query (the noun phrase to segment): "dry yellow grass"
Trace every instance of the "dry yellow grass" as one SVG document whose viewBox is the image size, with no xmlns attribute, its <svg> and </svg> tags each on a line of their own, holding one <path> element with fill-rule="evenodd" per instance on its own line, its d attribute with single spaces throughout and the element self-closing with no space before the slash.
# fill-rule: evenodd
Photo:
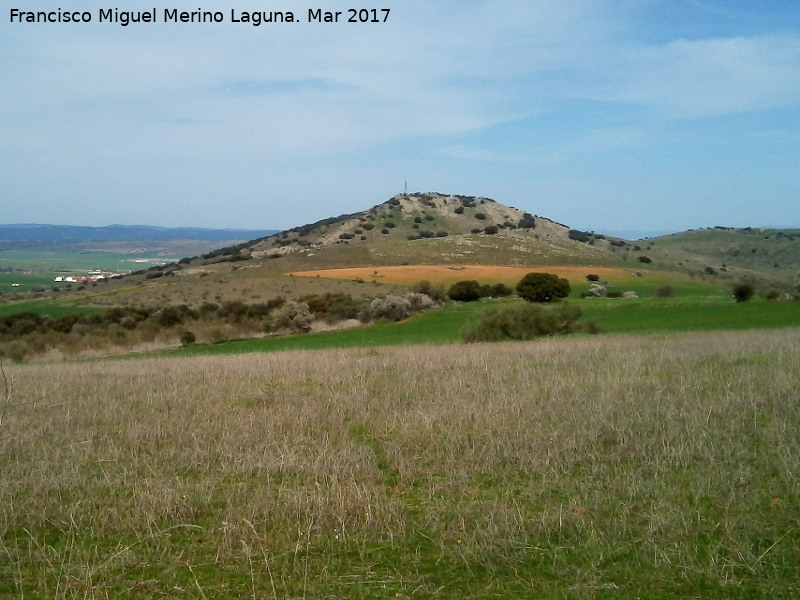
<svg viewBox="0 0 800 600">
<path fill-rule="evenodd" d="M 603 590 L 620 597 L 790 597 L 800 553 L 798 470 L 800 453 L 798 397 L 800 330 L 626 338 L 551 339 L 533 343 L 351 350 L 195 358 L 5 365 L 12 384 L 0 435 L 0 596 L 35 598 L 361 598 L 596 597 Z"/>
<path fill-rule="evenodd" d="M 552 273 L 574 282 L 585 282 L 586 275 L 593 273 L 604 279 L 629 279 L 632 273 L 624 269 L 601 267 L 567 267 L 539 266 L 523 267 L 478 265 L 458 266 L 436 265 L 408 265 L 402 266 L 341 268 L 306 271 L 296 271 L 289 275 L 297 277 L 314 277 L 349 280 L 377 281 L 381 283 L 405 285 L 412 285 L 426 279 L 432 283 L 450 284 L 462 280 L 477 280 L 483 283 L 503 283 L 513 286 L 529 272 L 543 272 Z"/>
</svg>

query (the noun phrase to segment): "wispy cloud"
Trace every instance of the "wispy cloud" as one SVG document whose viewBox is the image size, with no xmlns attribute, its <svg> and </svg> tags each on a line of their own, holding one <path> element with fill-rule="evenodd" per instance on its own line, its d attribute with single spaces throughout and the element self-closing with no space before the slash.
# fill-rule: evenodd
<svg viewBox="0 0 800 600">
<path fill-rule="evenodd" d="M 668 158 L 659 149 L 692 146 L 699 138 L 717 135 L 708 125 L 719 119 L 766 115 L 757 126 L 738 121 L 730 127 L 754 127 L 749 136 L 756 156 L 762 143 L 792 128 L 769 112 L 787 111 L 795 124 L 800 96 L 800 36 L 791 27 L 781 26 L 779 16 L 797 17 L 791 5 L 748 28 L 746 3 L 690 3 L 559 0 L 487 2 L 409 0 L 393 8 L 389 23 L 364 25 L 285 24 L 256 27 L 232 24 L 131 26 L 13 25 L 0 20 L 0 67 L 4 76 L 0 101 L 0 196 L 16 198 L 17 220 L 31 220 L 24 211 L 42 212 L 60 194 L 73 202 L 73 214 L 116 198 L 121 222 L 135 200 L 162 212 L 174 203 L 176 217 L 211 214 L 220 195 L 236 198 L 243 206 L 261 206 L 264 195 L 280 198 L 301 193 L 321 204 L 279 203 L 283 221 L 263 224 L 293 226 L 310 209 L 317 216 L 339 212 L 354 196 L 372 198 L 388 179 L 416 173 L 434 189 L 466 181 L 492 196 L 493 187 L 524 196 L 540 177 L 561 177 L 576 205 L 595 188 L 609 197 L 625 195 L 626 172 L 616 171 L 617 185 L 598 184 L 599 173 L 614 173 L 620 156 L 638 162 L 640 177 L 650 177 L 652 190 L 663 184 L 657 171 Z M 152 7 L 144 0 L 127 0 L 124 9 L 139 10 Z M 708 169 L 729 169 L 732 158 L 720 156 Z M 475 169 L 477 163 L 495 164 L 503 174 Z M 97 0 L 85 0 L 85 11 L 108 7 Z M 342 11 L 337 1 L 323 0 L 320 7 Z M 42 0 L 40 9 L 58 8 L 55 0 Z M 798 140 L 789 136 L 784 152 L 797 148 Z M 787 175 L 783 194 L 797 192 Z M 305 5 L 289 2 L 301 15 Z M 186 209 L 205 201 L 202 211 Z"/>
<path fill-rule="evenodd" d="M 633 47 L 619 52 L 616 70 L 610 70 L 605 87 L 597 96 L 606 101 L 636 103 L 653 109 L 668 117 L 683 118 L 697 118 L 766 110 L 787 106 L 800 106 L 800 36 L 777 36 L 756 38 L 731 38 L 693 41 L 677 40 L 658 46 Z"/>
</svg>

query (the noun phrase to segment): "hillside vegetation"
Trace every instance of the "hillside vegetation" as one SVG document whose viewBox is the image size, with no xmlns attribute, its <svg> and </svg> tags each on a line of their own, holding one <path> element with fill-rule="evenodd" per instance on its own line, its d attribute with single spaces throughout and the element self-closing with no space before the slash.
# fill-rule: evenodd
<svg viewBox="0 0 800 600">
<path fill-rule="evenodd" d="M 453 267 L 469 265 L 506 266 L 535 269 L 550 267 L 577 267 L 622 269 L 648 279 L 654 284 L 692 279 L 692 285 L 704 283 L 716 288 L 727 287 L 742 279 L 754 283 L 764 293 L 773 289 L 782 292 L 794 291 L 796 285 L 794 269 L 800 259 L 799 241 L 789 232 L 764 232 L 760 235 L 726 232 L 757 243 L 757 262 L 733 259 L 716 246 L 686 234 L 641 241 L 630 241 L 572 229 L 546 218 L 484 198 L 427 193 L 400 194 L 363 212 L 329 218 L 253 241 L 220 248 L 198 256 L 155 267 L 116 280 L 68 289 L 41 287 L 23 298 L 66 299 L 93 306 L 159 307 L 168 304 L 186 304 L 194 309 L 208 302 L 222 303 L 229 301 L 262 302 L 279 297 L 296 298 L 310 294 L 345 293 L 356 297 L 373 298 L 390 293 L 395 288 L 379 280 L 366 286 L 356 281 L 318 281 L 286 276 L 290 273 L 349 267 L 376 268 L 392 266 L 435 265 Z M 698 240 L 693 244 L 683 243 L 687 239 Z M 761 259 L 770 256 L 770 265 Z"/>
<path fill-rule="evenodd" d="M 796 330 L 610 338 L 556 339 L 531 343 L 310 352 L 196 358 L 4 366 L 8 384 L 0 437 L 0 596 L 26 598 L 489 598 L 792 598 L 798 596 L 797 566 L 800 562 L 800 508 L 797 382 L 800 378 L 800 334 Z"/>
<path fill-rule="evenodd" d="M 671 251 L 706 257 L 708 265 L 715 270 L 722 271 L 732 268 L 746 269 L 755 274 L 760 273 L 773 279 L 781 279 L 800 283 L 800 230 L 780 230 L 756 228 L 729 228 L 717 227 L 712 229 L 696 230 L 657 238 L 654 242 L 661 248 Z"/>
</svg>

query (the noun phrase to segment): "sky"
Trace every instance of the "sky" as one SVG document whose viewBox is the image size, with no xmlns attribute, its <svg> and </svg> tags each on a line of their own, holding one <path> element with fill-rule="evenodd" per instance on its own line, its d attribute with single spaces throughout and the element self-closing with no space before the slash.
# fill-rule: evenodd
<svg viewBox="0 0 800 600">
<path fill-rule="evenodd" d="M 602 232 L 674 232 L 703 227 L 800 227 L 800 3 L 795 0 L 414 0 L 355 3 L 326 0 L 156 2 L 139 0 L 2 0 L 0 12 L 0 223 L 108 224 L 283 229 L 367 209 L 407 190 L 487 197 L 578 229 Z M 88 12 L 90 23 L 12 23 L 13 10 Z M 220 11 L 220 23 L 164 23 L 164 9 Z M 99 10 L 151 11 L 156 4 L 156 23 L 100 23 Z M 243 12 L 291 11 L 298 23 L 244 23 Z M 347 23 L 350 6 L 376 8 L 379 22 Z M 337 23 L 308 22 L 309 8 L 342 13 Z"/>
</svg>

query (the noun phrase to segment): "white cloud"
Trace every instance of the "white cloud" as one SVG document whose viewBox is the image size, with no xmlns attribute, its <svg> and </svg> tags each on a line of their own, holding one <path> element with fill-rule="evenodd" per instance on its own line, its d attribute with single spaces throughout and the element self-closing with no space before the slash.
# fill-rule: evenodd
<svg viewBox="0 0 800 600">
<path fill-rule="evenodd" d="M 603 91 L 597 96 L 606 101 L 629 102 L 649 107 L 668 117 L 683 118 L 699 118 L 766 110 L 800 104 L 800 37 L 774 36 L 753 38 L 731 38 L 704 40 L 677 40 L 658 46 L 634 47 L 620 51 L 614 62 L 614 69 L 608 64 L 608 75 Z"/>
<path fill-rule="evenodd" d="M 647 7 L 666 6 L 659 0 L 640 2 L 560 0 L 506 0 L 500 4 L 468 0 L 409 0 L 394 7 L 388 24 L 204 25 L 13 25 L 0 21 L 0 67 L 3 73 L 3 93 L 0 97 L 0 195 L 22 198 L 14 210 L 41 210 L 57 194 L 94 196 L 87 205 L 117 197 L 120 212 L 130 209 L 132 199 L 158 206 L 168 200 L 190 208 L 200 195 L 210 202 L 223 193 L 240 200 L 304 187 L 314 197 L 338 180 L 363 179 L 363 190 L 399 170 L 398 181 L 415 169 L 431 181 L 470 182 L 492 197 L 491 187 L 526 190 L 526 169 L 543 170 L 659 144 L 667 133 L 664 121 L 691 119 L 702 125 L 704 118 L 796 107 L 800 99 L 800 38 L 794 35 L 744 35 L 735 31 L 709 39 L 647 38 Z M 506 169 L 502 183 L 480 178 L 475 163 L 494 163 Z M 125 0 L 123 9 L 151 8 L 147 0 Z M 320 0 L 321 9 L 344 10 L 338 1 Z M 87 11 L 108 6 L 95 0 L 83 0 Z M 763 123 L 763 131 L 782 131 L 780 123 Z M 379 160 L 374 155 L 393 145 L 398 148 Z M 593 182 L 575 188 L 588 195 Z M 290 1 L 283 8 L 308 6 Z"/>
</svg>

